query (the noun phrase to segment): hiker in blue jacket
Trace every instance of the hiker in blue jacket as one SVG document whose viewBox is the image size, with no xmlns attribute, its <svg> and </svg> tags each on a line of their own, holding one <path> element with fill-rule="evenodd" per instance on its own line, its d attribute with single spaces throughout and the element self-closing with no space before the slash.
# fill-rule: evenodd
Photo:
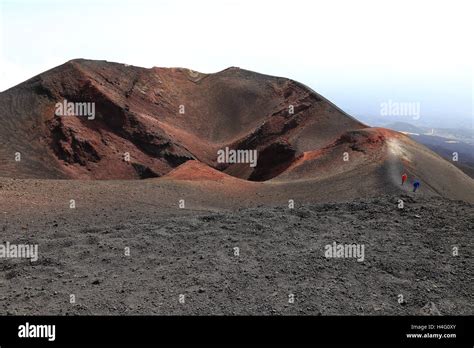
<svg viewBox="0 0 474 348">
<path fill-rule="evenodd" d="M 413 185 L 414 187 L 413 192 L 417 192 L 416 191 L 420 185 L 421 184 L 417 181 L 415 181 Z"/>
</svg>

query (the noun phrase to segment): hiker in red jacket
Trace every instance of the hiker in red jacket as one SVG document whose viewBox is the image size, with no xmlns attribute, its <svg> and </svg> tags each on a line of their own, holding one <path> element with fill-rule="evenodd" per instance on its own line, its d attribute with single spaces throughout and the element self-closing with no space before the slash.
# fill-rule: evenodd
<svg viewBox="0 0 474 348">
<path fill-rule="evenodd" d="M 402 176 L 402 186 L 407 179 L 407 175 L 405 172 Z"/>
</svg>

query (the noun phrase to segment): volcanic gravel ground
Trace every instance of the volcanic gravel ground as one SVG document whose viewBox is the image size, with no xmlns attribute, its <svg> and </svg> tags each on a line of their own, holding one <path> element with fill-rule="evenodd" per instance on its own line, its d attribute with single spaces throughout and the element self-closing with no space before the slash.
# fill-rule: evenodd
<svg viewBox="0 0 474 348">
<path fill-rule="evenodd" d="M 124 222 L 119 213 L 98 224 L 84 216 L 81 220 L 60 219 L 48 228 L 40 218 L 30 223 L 28 233 L 18 224 L 12 223 L 3 227 L 2 243 L 39 243 L 39 259 L 35 262 L 23 259 L 0 259 L 0 314 L 81 314 L 186 314 L 341 315 L 357 314 L 396 315 L 419 314 L 474 315 L 473 246 L 474 206 L 467 203 L 405 195 L 405 209 L 397 209 L 398 196 L 358 200 L 347 203 L 297 205 L 292 210 L 287 207 L 260 207 L 229 211 L 168 215 L 152 215 Z M 324 256 L 324 246 L 333 242 L 365 244 L 365 260 L 359 263 L 355 258 L 331 259 Z M 459 256 L 452 256 L 452 246 L 459 247 Z M 76 295 L 76 304 L 70 304 L 70 294 Z M 289 303 L 289 294 L 295 294 L 295 303 Z M 180 294 L 185 294 L 184 303 L 178 302 Z M 125 256 L 125 247 L 130 247 L 130 256 Z M 234 247 L 239 247 L 239 256 L 234 255 Z M 400 294 L 405 300 L 399 303 Z"/>
</svg>

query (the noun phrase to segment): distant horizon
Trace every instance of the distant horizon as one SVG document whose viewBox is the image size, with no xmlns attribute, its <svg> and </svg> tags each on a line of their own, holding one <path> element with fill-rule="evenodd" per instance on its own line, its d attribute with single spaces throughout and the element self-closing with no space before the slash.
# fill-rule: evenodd
<svg viewBox="0 0 474 348">
<path fill-rule="evenodd" d="M 471 33 L 474 29 L 470 15 L 472 7 L 471 1 L 459 1 L 454 4 L 447 1 L 400 1 L 395 5 L 368 0 L 353 2 L 344 0 L 327 2 L 296 0 L 292 2 L 263 0 L 256 3 L 246 0 L 203 1 L 89 0 L 66 1 L 50 0 L 0 0 L 0 92 L 8 89 L 30 78 L 73 59 L 103 60 L 144 67 L 182 67 L 206 73 L 214 73 L 234 66 L 264 74 L 289 78 L 303 83 L 334 103 L 346 112 L 364 122 L 379 118 L 391 122 L 404 122 L 450 128 L 474 128 L 473 53 Z M 384 116 L 383 105 L 388 103 L 413 104 L 419 112 L 415 114 L 398 114 L 392 110 Z M 70 25 L 79 20 L 79 25 Z"/>
</svg>

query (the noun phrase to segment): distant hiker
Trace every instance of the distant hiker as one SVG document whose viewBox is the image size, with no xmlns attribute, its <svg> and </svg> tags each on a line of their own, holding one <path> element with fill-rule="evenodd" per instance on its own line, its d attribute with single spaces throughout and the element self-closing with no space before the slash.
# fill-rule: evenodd
<svg viewBox="0 0 474 348">
<path fill-rule="evenodd" d="M 414 186 L 413 192 L 417 192 L 416 191 L 420 185 L 421 184 L 417 181 L 415 181 L 413 185 L 414 185 Z"/>
<path fill-rule="evenodd" d="M 407 175 L 405 172 L 402 176 L 402 186 L 407 179 Z"/>
</svg>

